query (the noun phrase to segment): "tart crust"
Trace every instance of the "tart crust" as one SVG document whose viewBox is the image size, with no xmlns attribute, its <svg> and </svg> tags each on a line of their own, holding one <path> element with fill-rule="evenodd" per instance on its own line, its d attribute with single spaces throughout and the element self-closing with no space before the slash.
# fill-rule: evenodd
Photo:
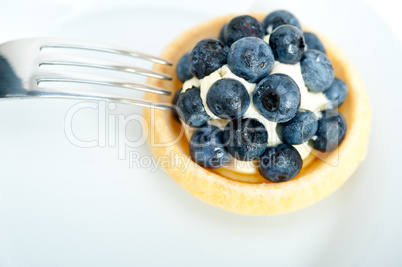
<svg viewBox="0 0 402 267">
<path fill-rule="evenodd" d="M 371 109 L 367 93 L 361 77 L 342 50 L 324 36 L 317 34 L 325 46 L 327 54 L 333 65 L 335 71 L 335 75 L 345 81 L 349 90 L 347 99 L 340 109 L 346 120 L 348 129 L 345 138 L 337 150 L 326 154 L 314 152 L 316 157 L 306 166 L 302 170 L 298 176 L 290 181 L 279 183 L 274 183 L 267 181 L 257 174 L 252 177 L 241 177 L 248 175 L 227 171 L 205 169 L 191 161 L 188 150 L 188 144 L 180 123 L 173 118 L 170 111 L 158 110 L 147 108 L 143 109 L 145 133 L 152 152 L 156 158 L 161 159 L 162 166 L 171 177 L 184 189 L 199 199 L 214 206 L 236 213 L 254 215 L 269 215 L 285 213 L 306 207 L 328 196 L 343 184 L 352 174 L 365 157 L 369 139 L 371 119 Z M 216 38 L 222 26 L 236 15 L 227 15 L 210 20 L 183 33 L 167 46 L 160 57 L 172 61 L 175 65 L 182 55 L 193 48 L 198 41 L 205 38 Z M 149 78 L 147 84 L 164 88 L 176 92 L 182 85 L 175 73 L 175 68 L 156 64 L 152 69 L 172 75 L 174 81 L 166 81 Z M 147 93 L 144 97 L 149 100 L 160 102 L 171 102 L 173 95 L 168 97 Z M 267 15 L 262 13 L 249 14 L 261 20 Z"/>
</svg>

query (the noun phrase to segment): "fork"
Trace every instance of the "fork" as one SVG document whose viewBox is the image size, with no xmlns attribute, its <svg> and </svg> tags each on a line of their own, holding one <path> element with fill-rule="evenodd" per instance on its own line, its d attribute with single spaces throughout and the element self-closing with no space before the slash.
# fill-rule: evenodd
<svg viewBox="0 0 402 267">
<path fill-rule="evenodd" d="M 143 84 L 134 83 L 114 78 L 106 78 L 100 75 L 94 75 L 62 71 L 52 71 L 44 70 L 41 66 L 52 65 L 83 67 L 125 72 L 161 79 L 172 80 L 170 76 L 156 71 L 124 65 L 107 60 L 85 56 L 72 56 L 61 53 L 47 53 L 45 48 L 75 49 L 89 51 L 94 51 L 128 56 L 166 65 L 172 65 L 172 63 L 163 59 L 142 53 L 131 51 L 121 48 L 95 43 L 64 39 L 42 38 L 31 38 L 10 41 L 0 45 L 0 99 L 37 98 L 61 98 L 91 100 L 101 100 L 121 102 L 160 109 L 170 109 L 172 105 L 123 96 L 113 93 L 101 93 L 65 92 L 57 87 L 43 88 L 44 84 L 49 82 L 58 83 L 76 83 L 115 87 L 137 90 L 169 96 L 171 92 L 159 87 Z"/>
</svg>

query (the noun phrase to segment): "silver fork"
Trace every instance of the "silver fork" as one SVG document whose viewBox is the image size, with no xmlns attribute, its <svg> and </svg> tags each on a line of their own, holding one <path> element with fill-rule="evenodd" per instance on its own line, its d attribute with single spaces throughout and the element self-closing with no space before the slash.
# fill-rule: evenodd
<svg viewBox="0 0 402 267">
<path fill-rule="evenodd" d="M 72 66 L 93 68 L 130 73 L 134 73 L 150 77 L 161 79 L 171 80 L 172 78 L 165 74 L 151 70 L 130 66 L 126 66 L 103 59 L 93 58 L 85 56 L 79 56 L 75 57 L 61 53 L 46 53 L 45 48 L 49 48 L 76 49 L 116 54 L 147 60 L 155 63 L 167 65 L 172 65 L 172 63 L 157 57 L 116 47 L 94 43 L 62 39 L 42 38 L 31 38 L 10 41 L 0 45 L 0 99 L 31 98 L 62 98 L 92 100 L 102 100 L 128 103 L 148 107 L 152 107 L 160 109 L 169 109 L 172 107 L 168 104 L 158 103 L 119 95 L 114 93 L 100 93 L 64 92 L 56 86 L 44 88 L 42 85 L 48 82 L 61 83 L 77 83 L 116 87 L 124 88 L 165 95 L 171 94 L 171 92 L 161 88 L 144 84 L 134 83 L 120 79 L 112 78 L 106 78 L 103 76 L 61 71 L 50 71 L 42 69 L 41 66 L 50 65 Z"/>
</svg>

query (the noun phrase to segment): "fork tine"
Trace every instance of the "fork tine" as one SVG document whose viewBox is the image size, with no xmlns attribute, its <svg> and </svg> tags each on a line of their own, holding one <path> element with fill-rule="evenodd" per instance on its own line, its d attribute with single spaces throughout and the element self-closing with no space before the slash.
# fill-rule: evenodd
<svg viewBox="0 0 402 267">
<path fill-rule="evenodd" d="M 80 57 L 81 61 L 70 56 L 63 58 L 64 57 L 59 57 L 56 59 L 49 60 L 45 59 L 43 61 L 39 62 L 39 66 L 48 65 L 59 65 L 70 66 L 85 67 L 103 69 L 113 70 L 117 71 L 133 73 L 145 76 L 150 77 L 167 80 L 172 80 L 172 77 L 166 74 L 157 71 L 144 69 L 142 68 L 128 66 L 124 66 L 111 62 L 105 61 L 101 61 L 96 59 L 86 58 L 83 61 Z"/>
<path fill-rule="evenodd" d="M 109 86 L 130 89 L 159 94 L 164 95 L 170 95 L 171 92 L 162 88 L 144 84 L 133 83 L 131 82 L 126 82 L 119 80 L 111 78 L 107 78 L 94 75 L 82 75 L 75 73 L 70 73 L 66 72 L 60 73 L 48 73 L 39 73 L 38 76 L 34 77 L 38 86 L 40 83 L 47 82 L 53 82 L 76 83 L 89 84 Z"/>
<path fill-rule="evenodd" d="M 117 102 L 121 103 L 132 104 L 145 107 L 166 110 L 172 109 L 172 105 L 165 103 L 166 104 L 151 101 L 132 98 L 117 96 L 118 95 L 102 94 L 99 93 L 95 94 L 88 93 L 86 94 L 79 94 L 67 92 L 59 92 L 55 91 L 33 91 L 29 94 L 32 96 L 39 95 L 37 96 L 48 98 L 62 98 L 69 99 L 92 100 L 101 100 Z"/>
<path fill-rule="evenodd" d="M 127 50 L 123 48 L 120 48 L 112 46 L 96 44 L 96 43 L 78 41 L 61 39 L 44 39 L 42 44 L 40 47 L 41 51 L 44 48 L 59 48 L 78 49 L 94 51 L 110 53 L 124 55 L 142 59 L 150 61 L 156 63 L 164 65 L 169 65 L 170 67 L 173 63 L 164 59 L 147 54 L 134 51 Z"/>
</svg>

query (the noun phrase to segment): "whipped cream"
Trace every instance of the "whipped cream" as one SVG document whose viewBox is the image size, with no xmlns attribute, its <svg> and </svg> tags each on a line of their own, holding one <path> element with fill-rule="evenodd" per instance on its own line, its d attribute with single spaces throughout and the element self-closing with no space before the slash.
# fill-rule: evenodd
<svg viewBox="0 0 402 267">
<path fill-rule="evenodd" d="M 208 123 L 222 129 L 226 126 L 228 120 L 219 118 L 212 113 L 206 102 L 206 96 L 211 86 L 218 80 L 228 78 L 235 79 L 244 85 L 250 96 L 250 105 L 243 116 L 245 118 L 253 118 L 261 122 L 265 127 L 268 133 L 268 146 L 275 146 L 282 143 L 276 132 L 276 127 L 277 123 L 268 120 L 260 114 L 253 103 L 252 98 L 256 84 L 248 82 L 244 79 L 233 74 L 227 65 L 223 66 L 202 79 L 193 78 L 184 82 L 182 89 L 182 94 L 189 88 L 196 87 L 200 88 L 200 94 L 206 113 L 212 118 Z M 330 102 L 323 92 L 317 93 L 310 92 L 305 85 L 303 79 L 301 72 L 300 63 L 294 64 L 286 64 L 275 61 L 271 74 L 280 73 L 288 75 L 295 81 L 299 88 L 301 96 L 301 103 L 300 108 L 309 110 L 313 112 L 318 116 L 320 111 L 330 107 Z M 242 161 L 232 158 L 227 168 L 243 173 L 251 174 L 258 173 L 256 161 Z M 312 149 L 306 142 L 302 144 L 293 146 L 297 149 L 303 160 L 309 156 Z M 186 136 L 189 140 L 195 128 L 187 126 L 182 122 L 184 126 Z M 264 39 L 267 43 L 269 39 L 269 35 L 265 35 Z"/>
</svg>

